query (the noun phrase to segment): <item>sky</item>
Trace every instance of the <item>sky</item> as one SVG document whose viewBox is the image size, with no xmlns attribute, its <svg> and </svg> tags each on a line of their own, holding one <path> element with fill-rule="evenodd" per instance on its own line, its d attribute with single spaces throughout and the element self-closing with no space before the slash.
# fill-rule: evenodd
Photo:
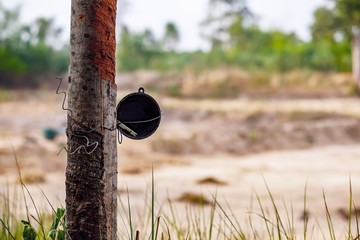
<svg viewBox="0 0 360 240">
<path fill-rule="evenodd" d="M 135 31 L 141 31 L 147 28 L 152 30 L 156 37 L 161 37 L 166 23 L 170 21 L 175 23 L 180 31 L 181 41 L 178 49 L 185 50 L 207 49 L 208 45 L 206 41 L 201 38 L 199 23 L 206 18 L 208 0 L 128 0 L 129 3 L 125 10 L 119 7 L 118 11 L 119 21 L 126 23 L 130 30 Z M 262 29 L 277 29 L 289 32 L 295 32 L 298 36 L 304 40 L 310 39 L 309 27 L 313 19 L 313 11 L 318 7 L 326 4 L 326 0 L 247 0 L 248 8 L 259 17 L 259 24 Z M 21 4 L 21 22 L 30 22 L 40 16 L 54 18 L 56 26 L 60 26 L 64 28 L 63 41 L 69 40 L 70 24 L 70 12 L 71 0 L 13 0 L 8 2 L 3 1 L 3 5 L 10 8 Z"/>
</svg>

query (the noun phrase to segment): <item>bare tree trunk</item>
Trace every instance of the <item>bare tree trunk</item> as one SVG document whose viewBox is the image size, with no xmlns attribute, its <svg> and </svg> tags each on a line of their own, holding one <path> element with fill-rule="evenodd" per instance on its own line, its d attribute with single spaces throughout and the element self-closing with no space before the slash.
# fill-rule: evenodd
<svg viewBox="0 0 360 240">
<path fill-rule="evenodd" d="M 68 140 L 68 160 L 66 172 L 66 223 L 68 239 L 79 240 L 97 239 L 108 240 L 116 239 L 117 224 L 116 226 L 117 170 L 116 132 L 111 130 L 115 123 L 116 115 L 115 54 L 116 43 L 115 36 L 116 0 L 72 0 L 71 13 L 71 30 L 70 43 L 71 47 L 68 104 L 69 109 L 67 130 Z"/>
<path fill-rule="evenodd" d="M 352 68 L 353 76 L 356 82 L 356 85 L 359 91 L 360 91 L 360 27 L 354 27 L 353 30 L 353 37 L 352 56 Z"/>
</svg>

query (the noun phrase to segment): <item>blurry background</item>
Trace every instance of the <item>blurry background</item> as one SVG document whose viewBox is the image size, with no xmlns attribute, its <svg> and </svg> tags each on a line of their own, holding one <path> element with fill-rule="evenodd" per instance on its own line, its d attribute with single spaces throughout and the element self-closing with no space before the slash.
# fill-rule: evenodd
<svg viewBox="0 0 360 240">
<path fill-rule="evenodd" d="M 304 83 L 313 72 L 324 73 L 343 73 L 351 71 L 351 51 L 352 27 L 357 26 L 356 0 L 353 16 L 345 17 L 347 9 L 342 9 L 342 2 L 320 0 L 303 3 L 296 1 L 284 1 L 280 0 L 269 2 L 259 0 L 247 1 L 214 1 L 200 0 L 195 2 L 189 1 L 158 1 L 122 0 L 118 3 L 118 69 L 120 73 L 144 69 L 157 71 L 162 74 L 176 71 L 180 73 L 188 72 L 197 73 L 205 70 L 224 67 L 236 67 L 251 75 L 252 82 L 270 82 L 274 85 L 278 85 L 282 82 L 276 74 L 298 71 L 298 76 Z M 1 34 L 2 56 L 7 61 L 2 61 L 1 74 L 8 76 L 2 79 L 0 86 L 22 88 L 35 88 L 49 84 L 47 77 L 56 74 L 66 73 L 68 62 L 68 37 L 70 29 L 70 1 L 16 1 L 2 3 L 2 27 Z M 176 93 L 176 85 L 171 90 Z M 319 80 L 319 75 L 314 81 Z"/>
<path fill-rule="evenodd" d="M 163 114 L 161 125 L 156 133 L 148 139 L 141 141 L 125 139 L 119 147 L 119 193 L 128 187 L 134 204 L 142 203 L 150 177 L 149 171 L 154 165 L 159 203 L 168 197 L 179 202 L 191 199 L 182 196 L 203 193 L 211 200 L 211 192 L 216 190 L 221 199 L 226 199 L 235 212 L 245 213 L 255 189 L 266 206 L 268 199 L 262 177 L 266 179 L 275 197 L 293 204 L 296 219 L 304 220 L 303 203 L 304 188 L 307 181 L 309 212 L 320 224 L 326 222 L 322 197 L 322 188 L 327 194 L 330 207 L 341 235 L 348 201 L 350 176 L 355 187 L 360 183 L 360 167 L 357 162 L 360 156 L 360 112 L 356 74 L 352 74 L 352 53 L 356 35 L 359 39 L 360 15 L 360 4 L 357 0 L 317 1 L 273 0 L 184 0 L 180 1 L 158 0 L 118 0 L 117 41 L 117 68 L 118 100 L 141 87 L 158 100 Z M 66 145 L 66 113 L 62 108 L 63 96 L 55 93 L 58 83 L 57 76 L 67 78 L 69 59 L 70 1 L 56 0 L 14 0 L 0 3 L 0 181 L 16 183 L 15 150 L 25 179 L 36 196 L 38 183 L 54 201 L 64 202 L 64 174 L 66 163 L 66 153 L 60 149 Z M 360 198 L 360 192 L 353 191 L 355 202 Z M 66 80 L 60 87 L 66 92 Z"/>
<path fill-rule="evenodd" d="M 248 71 L 275 71 L 279 72 L 295 70 L 349 72 L 351 68 L 351 25 L 341 14 L 341 6 L 334 1 L 317 0 L 305 3 L 277 0 L 270 3 L 262 0 L 244 1 L 215 1 L 199 0 L 194 3 L 190 1 L 158 1 L 122 0 L 118 2 L 118 49 L 119 71 L 132 71 L 140 69 L 151 69 L 165 71 L 190 69 L 200 70 L 223 66 L 236 66 Z M 46 72 L 66 72 L 67 62 L 68 37 L 70 29 L 70 1 L 54 1 L 50 2 L 41 0 L 29 1 L 16 0 L 2 4 L 2 45 L 8 49 L 3 55 L 10 54 L 7 65 L 2 67 L 9 74 L 14 74 L 14 78 L 29 77 L 43 70 L 42 75 Z M 35 76 L 36 80 L 26 81 L 30 85 L 37 81 L 45 84 Z M 57 54 L 48 54 L 50 50 Z M 9 85 L 16 85 L 16 80 Z M 125 54 L 127 61 L 123 60 Z"/>
</svg>

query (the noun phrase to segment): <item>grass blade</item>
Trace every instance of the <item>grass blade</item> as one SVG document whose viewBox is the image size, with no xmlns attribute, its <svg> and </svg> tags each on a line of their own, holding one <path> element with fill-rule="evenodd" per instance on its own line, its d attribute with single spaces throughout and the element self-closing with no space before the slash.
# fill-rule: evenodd
<svg viewBox="0 0 360 240">
<path fill-rule="evenodd" d="M 352 213 L 353 211 L 352 206 L 353 200 L 352 185 L 350 177 L 349 179 L 349 193 L 350 191 L 349 196 L 349 211 L 348 228 L 348 239 L 354 239 L 352 238 L 351 227 Z"/>
<path fill-rule="evenodd" d="M 152 182 L 151 192 L 152 196 L 151 203 L 151 239 L 154 240 L 155 240 L 155 198 L 154 181 L 154 170 L 152 166 Z"/>
<path fill-rule="evenodd" d="M 233 229 L 234 229 L 237 234 L 240 240 L 241 239 L 246 239 L 246 237 L 244 233 L 240 230 L 238 229 L 229 216 L 220 204 L 216 199 L 216 197 L 215 199 L 213 195 L 213 198 L 216 204 L 221 211 L 224 215 L 225 217 L 229 222 L 232 228 Z M 236 239 L 238 239 L 237 237 Z"/>
<path fill-rule="evenodd" d="M 356 240 L 360 239 L 360 231 L 359 226 L 358 215 L 358 211 L 356 211 L 356 207 L 354 201 L 353 204 L 355 211 L 355 218 L 357 231 L 356 235 L 357 236 L 353 239 Z"/>
<path fill-rule="evenodd" d="M 276 222 L 276 226 L 278 237 L 279 240 L 283 239 L 281 234 L 283 229 L 283 234 L 285 235 L 286 239 L 289 239 L 289 237 L 287 234 L 283 224 L 279 213 L 278 208 L 276 205 L 274 198 L 271 192 L 269 187 L 266 182 L 264 177 L 263 175 L 263 179 L 268 193 L 270 197 L 271 202 L 273 206 L 273 208 L 275 212 Z"/>
<path fill-rule="evenodd" d="M 209 238 L 207 239 L 212 239 L 213 227 L 214 223 L 214 219 L 216 207 L 216 204 L 214 200 L 213 200 L 211 204 L 210 215 L 209 231 Z M 216 199 L 216 194 L 215 197 Z"/>
<path fill-rule="evenodd" d="M 255 192 L 256 197 L 261 211 L 261 215 L 259 214 L 264 220 L 264 221 L 268 235 L 270 239 L 271 240 L 273 239 L 273 235 L 271 230 L 270 229 L 269 225 L 270 221 L 267 219 L 266 214 L 260 199 L 259 195 Z"/>
<path fill-rule="evenodd" d="M 309 214 L 307 208 L 307 182 L 306 180 L 305 188 L 304 188 L 303 209 L 304 226 L 303 239 L 306 240 L 307 236 L 308 226 Z"/>
<path fill-rule="evenodd" d="M 133 237 L 134 237 L 133 234 L 133 229 L 132 220 L 131 209 L 129 195 L 129 191 L 127 186 L 127 193 L 128 209 L 129 220 L 130 230 L 130 239 L 133 240 L 134 240 Z"/>
<path fill-rule="evenodd" d="M 15 240 L 15 238 L 12 234 L 9 228 L 1 218 L 0 217 L 0 221 L 3 226 L 6 230 L 10 237 L 14 240 Z"/>
<path fill-rule="evenodd" d="M 326 211 L 326 218 L 328 226 L 329 234 L 330 234 L 330 238 L 331 240 L 335 240 L 335 236 L 334 229 L 330 213 L 328 207 L 326 199 L 324 189 L 323 191 L 323 198 Z"/>
</svg>

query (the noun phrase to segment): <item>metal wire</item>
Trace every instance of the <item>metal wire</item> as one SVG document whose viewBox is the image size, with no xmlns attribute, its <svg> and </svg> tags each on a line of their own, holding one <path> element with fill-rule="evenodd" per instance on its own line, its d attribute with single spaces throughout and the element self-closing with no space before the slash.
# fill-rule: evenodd
<svg viewBox="0 0 360 240">
<path fill-rule="evenodd" d="M 86 145 L 81 145 L 72 152 L 68 153 L 71 155 L 78 151 L 82 148 L 86 149 L 85 150 L 85 153 L 89 155 L 95 151 L 99 144 L 100 143 L 96 141 L 92 143 L 90 143 L 90 141 L 88 137 L 83 134 L 86 133 L 90 133 L 96 130 L 96 128 L 95 128 L 88 131 L 81 131 L 75 130 L 77 131 L 72 131 L 72 136 L 78 137 L 81 138 L 85 138 L 86 140 Z M 93 146 L 95 147 L 89 152 L 87 151 L 87 147 L 90 147 Z"/>
<path fill-rule="evenodd" d="M 107 127 L 103 126 L 100 125 L 87 131 L 79 130 L 75 130 L 71 129 L 69 132 L 69 137 L 72 138 L 73 136 L 86 139 L 86 143 L 85 145 L 81 145 L 78 147 L 73 151 L 68 151 L 66 147 L 65 146 L 61 148 L 57 155 L 59 155 L 62 150 L 64 150 L 70 155 L 77 153 L 82 149 L 84 149 L 85 153 L 89 155 L 93 153 L 99 145 L 99 142 L 96 141 L 92 143 L 91 143 L 90 139 L 84 134 L 90 133 L 97 130 L 102 128 L 111 131 L 117 130 L 116 123 L 115 125 L 111 127 Z M 72 118 L 73 112 L 71 109 L 65 107 L 66 97 L 67 99 L 67 93 L 64 91 L 59 91 L 62 84 L 63 79 L 61 77 L 57 77 L 55 78 L 59 80 L 59 84 L 56 90 L 56 94 L 64 94 L 63 100 L 62 103 L 62 109 L 69 112 Z M 121 145 L 122 142 L 122 134 L 121 137 L 121 141 L 119 140 L 118 140 Z M 91 151 L 86 150 L 90 147 L 92 147 Z M 118 136 L 119 138 L 119 133 Z"/>
<path fill-rule="evenodd" d="M 96 141 L 92 143 L 90 143 L 90 139 L 86 136 L 83 134 L 90 133 L 96 130 L 98 128 L 95 128 L 88 131 L 83 131 L 77 130 L 73 131 L 72 129 L 70 132 L 70 136 L 68 137 L 72 138 L 73 136 L 86 139 L 86 143 L 85 145 L 81 145 L 78 147 L 73 151 L 68 151 L 68 149 L 64 146 L 61 148 L 57 155 L 59 155 L 62 150 L 64 150 L 70 155 L 72 155 L 79 152 L 81 150 L 79 149 L 84 149 L 85 153 L 89 155 L 93 153 L 95 151 L 99 144 L 100 143 Z M 92 150 L 91 151 L 87 151 L 87 148 L 91 147 L 93 146 Z"/>
<path fill-rule="evenodd" d="M 119 130 L 118 136 L 119 138 L 119 132 L 121 134 L 121 143 L 119 140 L 119 144 L 123 143 L 122 142 L 122 133 L 120 129 L 120 128 L 127 131 L 130 134 L 134 137 L 135 137 L 139 134 L 135 132 L 135 131 L 125 124 L 136 124 L 145 123 L 149 122 L 154 121 L 162 117 L 163 115 L 162 113 L 161 115 L 151 119 L 146 120 L 134 121 L 126 121 L 122 122 L 118 120 L 117 119 L 117 124 L 118 132 Z"/>
<path fill-rule="evenodd" d="M 62 82 L 62 78 L 61 77 L 57 77 L 55 78 L 59 80 L 59 84 L 56 90 L 56 94 L 64 94 L 64 96 L 62 104 L 62 109 L 66 111 L 69 111 L 70 112 L 70 116 L 72 116 L 72 110 L 68 108 L 65 108 L 65 102 L 67 97 L 67 93 L 63 91 L 59 92 L 59 90 L 61 86 Z"/>
<path fill-rule="evenodd" d="M 118 139 L 118 143 L 121 144 L 122 144 L 123 139 L 123 135 L 120 130 L 116 130 L 118 131 L 117 137 Z"/>
<path fill-rule="evenodd" d="M 124 124 L 130 124 L 128 123 L 133 124 L 144 123 L 154 121 L 162 117 L 163 115 L 164 114 L 159 114 L 161 115 L 154 118 L 147 120 L 132 121 L 120 122 Z"/>
</svg>

